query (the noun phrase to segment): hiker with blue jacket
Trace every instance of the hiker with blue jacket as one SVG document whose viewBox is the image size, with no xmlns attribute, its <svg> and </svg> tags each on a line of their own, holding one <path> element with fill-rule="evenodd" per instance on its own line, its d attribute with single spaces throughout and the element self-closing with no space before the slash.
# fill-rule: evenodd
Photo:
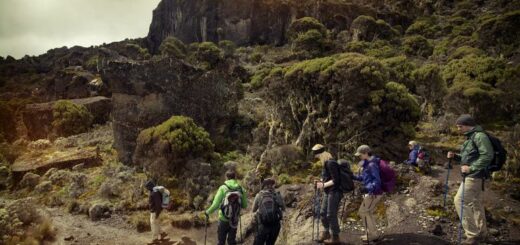
<svg viewBox="0 0 520 245">
<path fill-rule="evenodd" d="M 225 181 L 224 185 L 220 186 L 213 200 L 212 204 L 205 212 L 206 217 L 207 217 L 218 209 L 219 220 L 217 234 L 218 232 L 218 245 L 225 245 L 227 240 L 227 245 L 236 245 L 236 240 L 237 228 L 240 217 L 240 210 L 247 208 L 247 197 L 246 192 L 240 185 L 236 179 L 236 172 L 231 170 L 226 172 L 226 176 L 227 180 Z"/>
<path fill-rule="evenodd" d="M 361 159 L 361 173 L 354 176 L 354 180 L 361 181 L 363 186 L 359 189 L 363 196 L 363 201 L 358 211 L 358 213 L 365 224 L 366 234 L 360 237 L 362 241 L 373 241 L 378 239 L 379 237 L 374 216 L 374 212 L 378 203 L 381 199 L 383 192 L 381 184 L 380 170 L 379 165 L 380 159 L 373 155 L 371 148 L 367 145 L 362 145 L 357 148 L 355 155 Z"/>
<path fill-rule="evenodd" d="M 460 186 L 454 199 L 455 207 L 458 215 L 461 216 L 461 208 L 463 208 L 463 213 L 462 224 L 467 238 L 461 244 L 477 244 L 486 240 L 488 234 L 486 225 L 485 212 L 482 201 L 483 191 L 483 183 L 488 174 L 487 169 L 494 157 L 494 148 L 489 138 L 481 126 L 477 125 L 475 121 L 470 115 L 464 114 L 459 117 L 456 121 L 457 130 L 466 136 L 466 140 L 462 145 L 460 154 L 456 154 L 452 152 L 448 152 L 447 158 L 452 158 L 461 163 L 461 171 L 465 177 L 465 184 Z M 461 207 L 461 198 L 464 198 L 464 207 Z M 465 186 L 464 191 L 461 189 Z"/>
<path fill-rule="evenodd" d="M 408 159 L 407 160 L 406 159 L 404 163 L 408 164 L 408 165 L 417 167 L 418 166 L 417 159 L 418 159 L 421 148 L 419 144 L 415 141 L 410 141 L 408 144 L 408 146 L 409 150 L 410 150 Z"/>
<path fill-rule="evenodd" d="M 161 239 L 161 232 L 160 227 L 159 216 L 162 211 L 162 195 L 159 191 L 155 191 L 154 188 L 156 186 L 154 182 L 150 180 L 145 183 L 145 188 L 150 191 L 149 199 L 150 219 L 150 223 L 152 234 L 152 238 L 153 242 L 155 242 Z"/>
<path fill-rule="evenodd" d="M 316 144 L 312 149 L 315 158 L 319 159 L 323 165 L 322 176 L 322 180 L 316 183 L 316 189 L 323 189 L 325 194 L 323 200 L 320 213 L 322 224 L 325 228 L 318 239 L 318 242 L 322 242 L 325 244 L 342 244 L 339 237 L 340 229 L 338 219 L 338 211 L 343 194 L 342 190 L 340 188 L 340 170 L 339 164 L 335 161 L 330 153 L 326 151 L 324 146 L 320 144 Z M 330 231 L 332 231 L 332 237 L 330 232 Z"/>
</svg>

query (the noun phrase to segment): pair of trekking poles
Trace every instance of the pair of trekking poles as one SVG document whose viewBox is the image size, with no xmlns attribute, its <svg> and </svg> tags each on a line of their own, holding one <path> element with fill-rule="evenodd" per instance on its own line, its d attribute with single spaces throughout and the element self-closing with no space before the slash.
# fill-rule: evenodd
<svg viewBox="0 0 520 245">
<path fill-rule="evenodd" d="M 209 217 L 207 214 L 205 218 L 204 229 L 204 245 L 207 245 L 207 228 L 209 221 Z M 235 243 L 237 244 L 243 244 L 244 242 L 243 236 L 242 233 L 241 216 L 239 216 L 239 222 L 240 238 L 241 238 L 240 242 Z"/>
<path fill-rule="evenodd" d="M 462 184 L 461 197 L 460 220 L 459 229 L 458 240 L 458 244 L 461 244 L 462 240 L 463 219 L 464 202 L 465 182 L 465 181 L 467 174 L 463 173 L 462 174 Z M 443 206 L 445 210 L 446 208 L 446 199 L 449 188 L 448 184 L 451 166 L 452 160 L 453 159 L 449 158 L 448 163 L 448 169 L 446 177 L 445 186 L 444 201 Z"/>
</svg>

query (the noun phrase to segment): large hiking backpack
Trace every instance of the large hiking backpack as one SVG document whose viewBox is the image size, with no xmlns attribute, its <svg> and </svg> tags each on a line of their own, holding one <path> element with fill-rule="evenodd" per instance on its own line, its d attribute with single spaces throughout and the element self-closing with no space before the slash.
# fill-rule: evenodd
<svg viewBox="0 0 520 245">
<path fill-rule="evenodd" d="M 155 186 L 152 191 L 161 193 L 162 197 L 162 205 L 161 203 L 162 208 L 167 209 L 171 208 L 170 207 L 170 193 L 168 189 L 167 189 L 163 186 Z"/>
<path fill-rule="evenodd" d="M 384 192 L 391 192 L 395 189 L 396 181 L 396 175 L 394 170 L 389 166 L 387 161 L 383 160 L 380 160 L 379 163 L 380 175 L 381 183 L 381 187 Z"/>
<path fill-rule="evenodd" d="M 280 221 L 282 217 L 281 216 L 280 209 L 275 199 L 275 193 L 271 192 L 264 192 L 263 194 L 262 192 L 258 211 L 258 218 L 261 224 L 270 225 Z"/>
<path fill-rule="evenodd" d="M 225 196 L 220 208 L 223 215 L 229 222 L 229 223 L 232 228 L 236 228 L 238 224 L 240 216 L 242 196 L 242 191 L 241 187 L 234 189 L 225 184 L 224 185 L 227 189 Z"/>
<path fill-rule="evenodd" d="M 429 173 L 431 170 L 431 164 L 430 166 L 431 160 L 430 154 L 425 148 L 421 147 L 420 146 L 416 161 L 416 163 L 419 168 L 420 169 L 426 173 Z"/>
<path fill-rule="evenodd" d="M 354 190 L 353 174 L 351 170 L 350 165 L 348 161 L 344 159 L 339 159 L 338 161 L 340 176 L 340 188 L 343 193 L 349 192 Z"/>
<path fill-rule="evenodd" d="M 501 170 L 507 159 L 507 152 L 505 148 L 503 146 L 501 140 L 496 137 L 486 132 L 483 132 L 486 134 L 490 141 L 492 145 L 494 153 L 493 158 L 490 164 L 488 165 L 487 170 L 489 173 L 490 176 L 493 172 Z M 479 150 L 475 143 L 473 138 L 472 136 L 471 140 L 475 149 Z"/>
</svg>

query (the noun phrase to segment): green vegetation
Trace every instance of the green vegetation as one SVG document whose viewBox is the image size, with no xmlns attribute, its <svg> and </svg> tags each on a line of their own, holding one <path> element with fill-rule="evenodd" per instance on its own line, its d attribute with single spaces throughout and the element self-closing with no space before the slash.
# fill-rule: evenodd
<svg viewBox="0 0 520 245">
<path fill-rule="evenodd" d="M 482 49 L 487 49 L 490 47 L 496 47 L 496 54 L 503 54 L 508 56 L 517 51 L 520 44 L 520 10 L 516 10 L 504 14 L 487 18 L 481 18 L 482 20 L 476 33 L 476 36 Z"/>
<path fill-rule="evenodd" d="M 9 107 L 8 102 L 0 101 L 0 118 L 2 118 L 2 122 L 0 125 L 0 143 L 7 141 L 11 141 L 15 139 L 16 135 L 15 113 L 12 109 L 10 105 Z"/>
<path fill-rule="evenodd" d="M 379 19 L 377 20 L 370 16 L 361 15 L 356 18 L 352 23 L 351 27 L 351 31 L 353 34 L 353 41 L 368 41 L 370 42 L 376 39 L 381 39 L 390 40 L 395 37 L 399 36 L 399 32 L 393 28 L 387 23 L 383 20 Z"/>
<path fill-rule="evenodd" d="M 377 40 L 372 42 L 360 41 L 353 41 L 346 43 L 345 50 L 349 52 L 355 52 L 364 54 L 370 56 L 380 58 L 388 58 L 396 56 L 399 54 L 399 50 L 387 41 L 385 40 Z"/>
<path fill-rule="evenodd" d="M 53 122 L 52 122 L 54 133 L 58 136 L 68 136 L 83 133 L 87 131 L 90 127 L 92 123 L 93 119 L 93 115 L 89 112 L 85 106 L 76 104 L 66 100 L 61 100 L 56 102 L 53 106 Z"/>
<path fill-rule="evenodd" d="M 409 60 L 406 56 L 402 55 L 382 60 L 382 62 L 385 66 L 389 68 L 390 74 L 390 81 L 398 82 L 404 85 L 413 92 L 415 89 L 415 81 L 411 77 L 412 73 L 416 67 L 414 63 Z"/>
<path fill-rule="evenodd" d="M 403 48 L 404 52 L 408 55 L 417 56 L 421 56 L 425 58 L 428 58 L 433 52 L 433 47 L 429 40 L 424 37 L 420 35 L 415 35 L 411 36 L 408 36 L 404 38 L 403 43 Z"/>
<path fill-rule="evenodd" d="M 299 34 L 293 41 L 292 46 L 293 52 L 298 52 L 307 54 L 311 57 L 315 57 L 319 55 L 324 51 L 325 44 L 325 38 L 322 33 L 317 30 L 313 29 L 308 31 L 304 33 Z"/>
<path fill-rule="evenodd" d="M 223 40 L 218 43 L 218 47 L 223 50 L 224 57 L 229 58 L 229 57 L 233 57 L 237 48 L 236 44 L 229 40 Z"/>
<path fill-rule="evenodd" d="M 223 51 L 215 44 L 211 42 L 203 42 L 201 43 L 193 43 L 191 49 L 195 50 L 194 51 L 193 56 L 197 62 L 207 68 L 211 69 L 215 68 L 217 64 L 223 60 L 224 56 Z"/>
<path fill-rule="evenodd" d="M 186 47 L 183 42 L 176 38 L 171 36 L 170 36 L 163 40 L 159 48 L 159 50 L 162 55 L 169 56 L 177 58 L 183 58 L 187 55 L 187 51 Z"/>
<path fill-rule="evenodd" d="M 421 35 L 428 38 L 433 38 L 437 37 L 440 32 L 442 31 L 441 27 L 437 25 L 435 19 L 433 18 L 419 18 L 411 25 L 410 25 L 406 31 L 406 35 Z"/>
<path fill-rule="evenodd" d="M 322 37 L 326 37 L 327 33 L 327 30 L 324 25 L 317 20 L 317 19 L 310 17 L 304 17 L 294 21 L 290 26 L 287 33 L 289 40 L 293 40 L 297 38 L 302 34 L 306 33 L 309 31 L 314 30 L 320 33 Z"/>
<path fill-rule="evenodd" d="M 442 106 L 444 97 L 447 93 L 447 86 L 445 80 L 442 78 L 440 68 L 437 64 L 427 64 L 413 71 L 411 75 L 415 85 L 413 91 L 417 94 L 422 96 L 435 110 L 429 113 L 439 115 L 442 110 Z"/>
</svg>

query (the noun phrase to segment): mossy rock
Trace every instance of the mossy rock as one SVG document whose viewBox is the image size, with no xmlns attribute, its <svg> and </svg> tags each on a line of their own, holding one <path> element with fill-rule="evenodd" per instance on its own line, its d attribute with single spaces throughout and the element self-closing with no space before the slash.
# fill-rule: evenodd
<svg viewBox="0 0 520 245">
<path fill-rule="evenodd" d="M 403 43 L 403 48 L 404 52 L 408 55 L 416 56 L 420 56 L 426 58 L 433 54 L 433 46 L 428 39 L 420 35 L 414 35 L 412 36 L 408 36 L 404 38 Z"/>
<path fill-rule="evenodd" d="M 66 100 L 61 100 L 56 102 L 53 106 L 53 120 L 52 124 L 53 128 L 53 132 L 58 136 L 67 136 L 74 135 L 82 133 L 87 132 L 91 126 L 93 121 L 93 116 L 84 105 L 79 105 Z"/>
</svg>

